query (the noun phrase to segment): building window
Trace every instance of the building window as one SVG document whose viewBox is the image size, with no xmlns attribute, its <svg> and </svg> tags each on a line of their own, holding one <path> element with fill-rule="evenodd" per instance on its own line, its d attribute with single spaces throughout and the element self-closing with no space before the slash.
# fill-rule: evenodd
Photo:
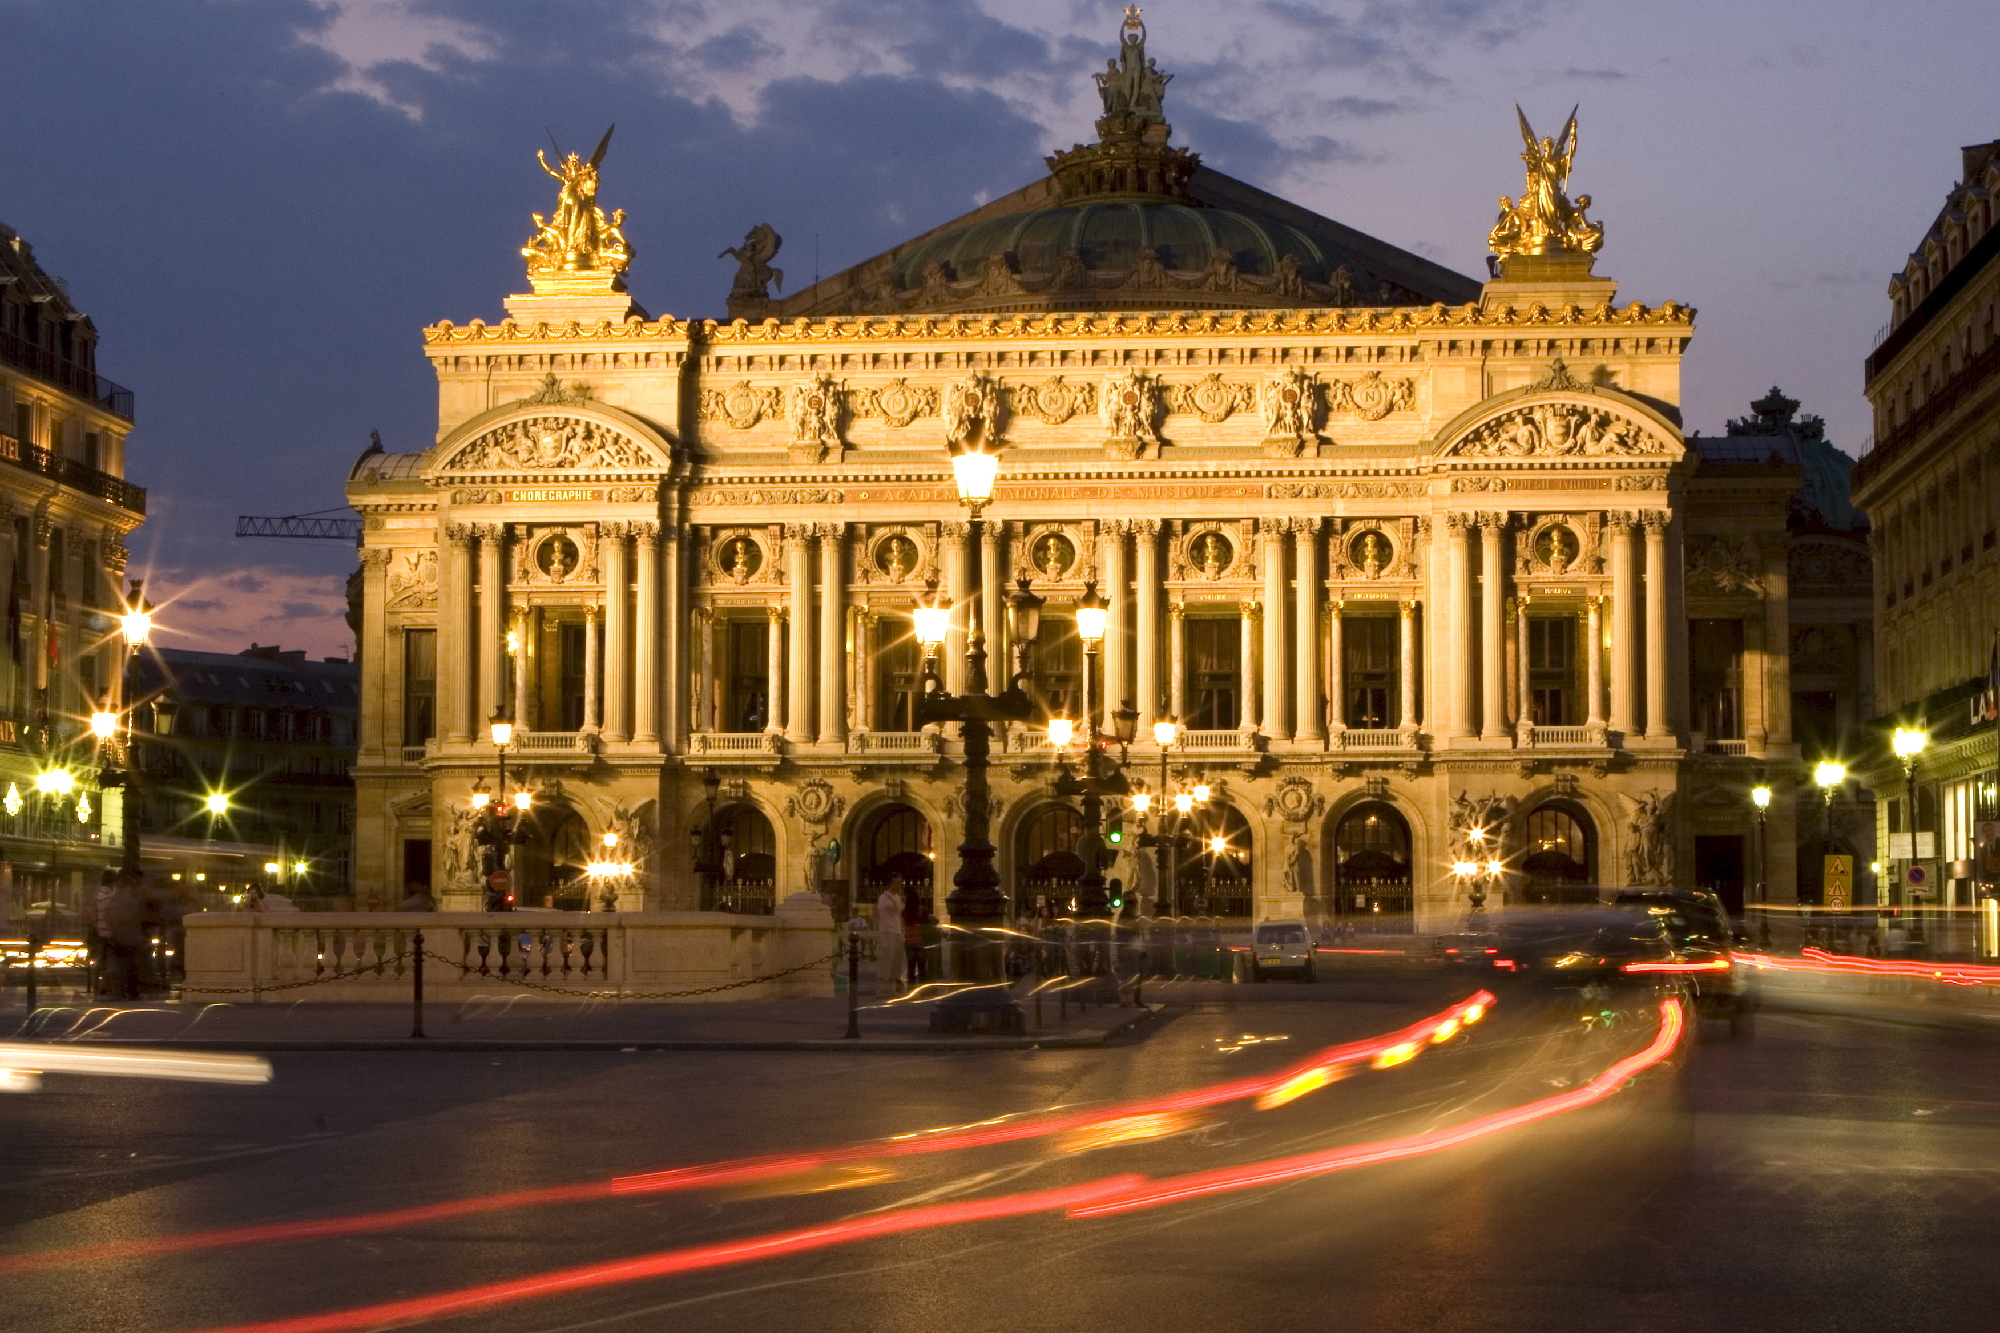
<svg viewBox="0 0 2000 1333">
<path fill-rule="evenodd" d="M 1077 719 L 1082 716 L 1084 656 L 1082 642 L 1076 631 L 1073 615 L 1066 612 L 1044 613 L 1035 654 L 1036 676 L 1034 688 L 1039 692 L 1044 718 L 1057 715 Z"/>
<path fill-rule="evenodd" d="M 1743 622 L 1739 619 L 1697 619 L 1689 622 L 1690 685 L 1694 709 L 1694 726 L 1710 739 L 1743 739 L 1742 692 Z"/>
<path fill-rule="evenodd" d="M 406 629 L 403 634 L 403 744 L 407 746 L 421 745 L 436 736 L 436 632 L 432 629 Z"/>
<path fill-rule="evenodd" d="M 732 619 L 723 622 L 725 669 L 722 731 L 754 733 L 765 731 L 771 720 L 769 689 L 768 623 L 762 620 Z"/>
<path fill-rule="evenodd" d="M 916 731 L 915 708 L 921 685 L 920 656 L 911 623 L 906 617 L 884 614 L 875 624 L 871 669 L 874 674 L 874 730 L 891 732 Z"/>
<path fill-rule="evenodd" d="M 1580 721 L 1574 675 L 1576 659 L 1577 620 L 1574 616 L 1532 617 L 1528 620 L 1529 679 L 1531 720 L 1535 725 L 1550 726 L 1574 725 Z"/>
<path fill-rule="evenodd" d="M 101 438 L 98 432 L 85 432 L 83 438 L 83 464 L 93 470 L 102 470 Z"/>
<path fill-rule="evenodd" d="M 1399 625 L 1395 620 L 1380 616 L 1359 616 L 1343 619 L 1341 626 L 1342 660 L 1342 726 L 1361 729 L 1388 729 L 1396 723 L 1398 701 Z"/>
<path fill-rule="evenodd" d="M 1792 696 L 1792 728 L 1802 756 L 1810 762 L 1830 756 L 1840 757 L 1840 741 L 1836 694 L 1831 691 L 1793 691 Z"/>
<path fill-rule="evenodd" d="M 1195 617 L 1184 620 L 1189 701 L 1188 727 L 1197 730 L 1231 730 L 1239 726 L 1241 689 L 1240 651 L 1241 630 L 1239 617 Z"/>
<path fill-rule="evenodd" d="M 584 724 L 589 624 L 585 621 L 565 619 L 555 622 L 557 668 L 555 685 L 558 693 L 556 716 L 561 731 L 580 731 Z"/>
</svg>

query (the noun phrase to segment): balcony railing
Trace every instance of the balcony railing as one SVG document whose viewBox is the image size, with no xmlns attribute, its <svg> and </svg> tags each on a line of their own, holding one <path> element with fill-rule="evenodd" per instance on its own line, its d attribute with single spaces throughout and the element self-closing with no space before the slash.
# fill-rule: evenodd
<svg viewBox="0 0 2000 1333">
<path fill-rule="evenodd" d="M 99 406 L 128 421 L 134 418 L 134 396 L 132 391 L 58 356 L 52 349 L 41 347 L 11 332 L 0 331 L 0 361 L 94 402 Z"/>
<path fill-rule="evenodd" d="M 109 501 L 140 516 L 146 512 L 146 489 L 38 446 L 25 444 L 12 435 L 0 434 L 0 457 L 18 466 Z"/>
<path fill-rule="evenodd" d="M 1331 739 L 1331 748 L 1342 749 L 1370 749 L 1415 748 L 1415 733 L 1393 728 L 1340 728 L 1335 731 Z"/>
<path fill-rule="evenodd" d="M 427 750 L 427 746 L 421 744 L 416 745 L 406 745 L 401 747 L 401 761 L 406 764 L 419 764 L 425 761 Z"/>
<path fill-rule="evenodd" d="M 767 732 L 730 733 L 726 732 L 694 732 L 690 738 L 691 751 L 697 754 L 761 754 L 778 752 L 781 738 L 777 733 Z"/>
<path fill-rule="evenodd" d="M 942 738 L 937 732 L 857 732 L 850 737 L 850 748 L 857 753 L 914 754 L 934 753 L 938 751 Z"/>
<path fill-rule="evenodd" d="M 1585 726 L 1548 726 L 1536 725 L 1531 727 L 1530 743 L 1537 747 L 1570 747 L 1587 746 L 1593 744 L 1591 727 Z"/>
<path fill-rule="evenodd" d="M 1703 746 L 1703 751 L 1711 755 L 1734 756 L 1745 756 L 1748 752 L 1748 741 L 1743 739 L 1708 739 Z"/>
<path fill-rule="evenodd" d="M 1246 750 L 1254 748 L 1254 733 L 1232 728 L 1228 729 L 1191 729 L 1181 733 L 1179 743 L 1182 747 L 1192 750 Z"/>
</svg>

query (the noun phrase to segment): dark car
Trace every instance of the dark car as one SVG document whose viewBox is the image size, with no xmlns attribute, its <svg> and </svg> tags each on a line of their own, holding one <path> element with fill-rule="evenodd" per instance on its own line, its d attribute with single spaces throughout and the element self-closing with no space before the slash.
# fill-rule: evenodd
<svg viewBox="0 0 2000 1333">
<path fill-rule="evenodd" d="M 1567 908 L 1542 908 L 1499 913 L 1478 945 L 1473 958 L 1498 975 L 1558 987 L 1654 985 L 1671 978 L 1676 955 L 1662 923 L 1652 912 L 1625 907 L 1583 906 Z"/>
<path fill-rule="evenodd" d="M 1694 995 L 1697 1015 L 1727 1020 L 1734 1036 L 1748 1035 L 1757 1001 L 1751 969 L 1735 958 L 1731 945 L 1738 939 L 1724 907 L 1712 893 L 1691 889 L 1627 889 L 1616 894 L 1616 905 L 1643 910 L 1660 921 Z"/>
</svg>

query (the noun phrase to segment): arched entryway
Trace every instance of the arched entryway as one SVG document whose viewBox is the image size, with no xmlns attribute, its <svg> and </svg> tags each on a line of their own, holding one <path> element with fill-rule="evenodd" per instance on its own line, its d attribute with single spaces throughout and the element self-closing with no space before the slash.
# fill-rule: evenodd
<svg viewBox="0 0 2000 1333">
<path fill-rule="evenodd" d="M 1175 866 L 1175 890 L 1182 914 L 1247 918 L 1253 914 L 1253 833 L 1245 816 L 1232 805 L 1221 802 L 1183 821 L 1183 833 L 1178 842 Z"/>
<path fill-rule="evenodd" d="M 574 911 L 590 911 L 589 892 L 584 870 L 591 857 L 589 830 L 582 816 L 564 803 L 539 802 L 532 808 L 530 838 L 511 849 L 515 905 Z"/>
<path fill-rule="evenodd" d="M 904 887 L 907 904 L 920 903 L 936 914 L 934 834 L 929 821 L 915 806 L 895 802 L 870 813 L 860 825 L 855 841 L 854 860 L 864 901 L 872 901 L 899 876 Z"/>
<path fill-rule="evenodd" d="M 1595 829 L 1587 814 L 1568 803 L 1554 802 L 1533 808 L 1523 820 L 1523 852 L 1515 900 L 1532 904 L 1589 903 L 1597 900 L 1597 853 Z"/>
<path fill-rule="evenodd" d="M 721 871 L 715 887 L 715 905 L 718 910 L 754 914 L 769 914 L 774 911 L 777 873 L 775 833 L 769 819 L 756 806 L 740 805 L 718 811 L 718 835 L 721 841 Z"/>
<path fill-rule="evenodd" d="M 1067 806 L 1046 805 L 1023 820 L 1016 829 L 1012 857 L 1014 900 L 1017 912 L 1040 917 L 1066 916 L 1076 910 L 1075 895 L 1087 868 L 1076 850 L 1084 826 L 1078 812 Z"/>
<path fill-rule="evenodd" d="M 1362 931 L 1401 934 L 1414 930 L 1413 899 L 1412 839 L 1408 822 L 1394 807 L 1383 801 L 1368 801 L 1355 806 L 1339 819 L 1334 831 L 1332 862 L 1334 914 L 1343 924 Z"/>
</svg>

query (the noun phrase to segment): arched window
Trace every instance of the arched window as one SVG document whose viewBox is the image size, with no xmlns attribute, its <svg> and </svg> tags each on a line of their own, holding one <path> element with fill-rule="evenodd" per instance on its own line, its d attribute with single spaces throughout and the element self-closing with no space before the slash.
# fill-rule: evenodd
<svg viewBox="0 0 2000 1333">
<path fill-rule="evenodd" d="M 1562 805 L 1551 804 L 1538 807 L 1526 816 L 1524 854 L 1520 864 L 1526 899 L 1531 902 L 1559 901 L 1589 889 L 1590 897 L 1595 897 L 1596 844 L 1594 830 L 1582 813 Z"/>
<path fill-rule="evenodd" d="M 1076 849 L 1083 827 L 1079 814 L 1068 806 L 1048 805 L 1020 824 L 1015 837 L 1014 856 L 1015 899 L 1023 910 L 1062 915 L 1069 913 L 1076 885 L 1087 869 Z"/>
<path fill-rule="evenodd" d="M 861 891 L 872 901 L 900 875 L 907 896 L 927 904 L 932 901 L 934 874 L 933 836 L 930 824 L 920 811 L 906 804 L 892 804 L 877 811 L 858 834 L 855 861 L 859 872 Z"/>
<path fill-rule="evenodd" d="M 1406 820 L 1390 804 L 1377 801 L 1357 805 L 1339 821 L 1333 838 L 1334 914 L 1361 928 L 1400 934 L 1412 928 L 1411 834 Z"/>
<path fill-rule="evenodd" d="M 766 816 L 754 806 L 740 805 L 719 813 L 719 833 L 726 841 L 722 859 L 722 874 L 717 889 L 717 908 L 728 911 L 758 914 L 773 912 L 776 874 L 774 830 Z"/>
<path fill-rule="evenodd" d="M 1208 808 L 1180 821 L 1175 889 L 1182 914 L 1213 916 L 1249 916 L 1252 912 L 1252 871 L 1253 835 L 1246 817 L 1232 805 L 1213 801 Z"/>
</svg>

